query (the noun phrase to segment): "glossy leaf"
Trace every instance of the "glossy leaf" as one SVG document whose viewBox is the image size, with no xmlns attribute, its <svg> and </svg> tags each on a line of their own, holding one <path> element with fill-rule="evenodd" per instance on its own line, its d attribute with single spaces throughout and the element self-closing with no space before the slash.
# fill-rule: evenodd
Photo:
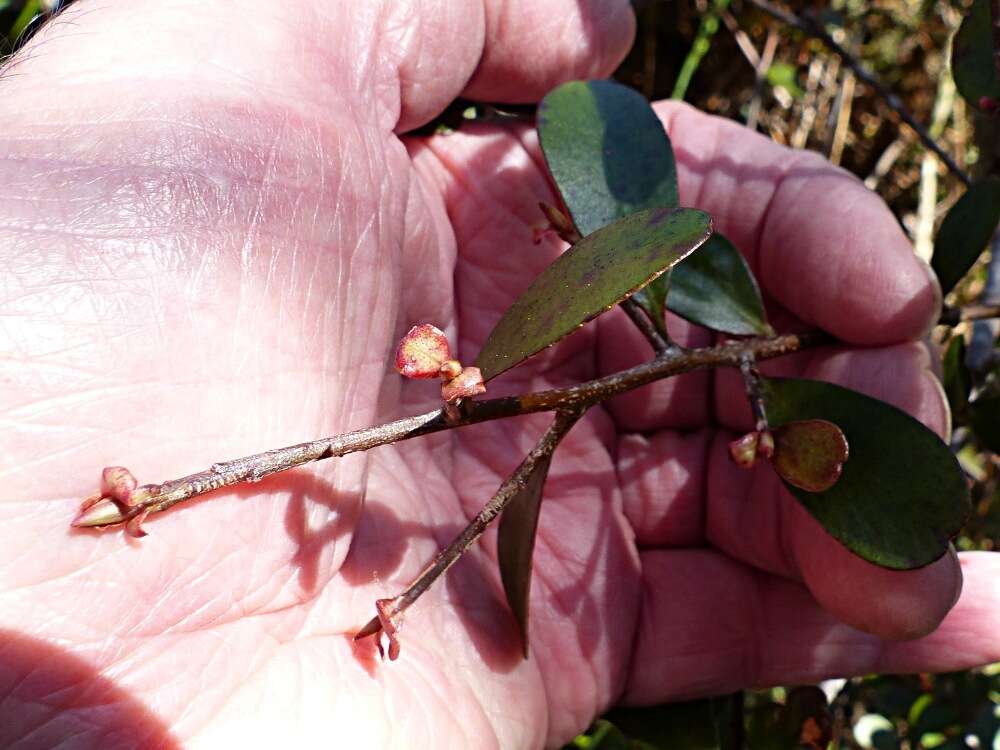
<svg viewBox="0 0 1000 750">
<path fill-rule="evenodd" d="M 487 381 L 554 343 L 580 326 L 616 304 L 682 259 L 705 241 L 711 232 L 711 221 L 706 213 L 689 209 L 653 209 L 633 214 L 584 238 L 546 268 L 504 314 L 485 342 L 476 362 Z"/>
<path fill-rule="evenodd" d="M 759 288 L 742 254 L 723 236 L 716 231 L 697 252 L 693 253 L 675 268 L 672 274 L 670 293 L 667 299 L 667 307 L 679 315 L 697 324 L 722 332 L 738 335 L 773 335 L 774 331 L 767 321 Z"/>
<path fill-rule="evenodd" d="M 952 453 L 939 437 L 911 416 L 886 403 L 830 383 L 795 379 L 765 379 L 762 385 L 768 416 L 773 428 L 796 420 L 823 419 L 836 424 L 843 431 L 851 450 L 839 480 L 828 490 L 814 494 L 787 484 L 791 492 L 830 533 L 854 553 L 875 564 L 891 569 L 909 569 L 928 565 L 946 552 L 950 539 L 959 531 L 970 510 L 969 492 L 962 472 Z"/>
<path fill-rule="evenodd" d="M 551 454 L 538 462 L 521 489 L 510 501 L 501 517 L 498 533 L 498 559 L 505 595 L 519 627 L 524 657 L 527 658 L 529 641 L 528 633 L 529 598 L 532 567 L 532 558 L 543 491 L 551 460 Z"/>
<path fill-rule="evenodd" d="M 578 231 L 585 235 L 638 209 L 678 206 L 675 158 L 670 142 L 652 107 L 638 92 L 611 81 L 570 82 L 552 91 L 539 106 L 538 123 L 541 146 L 549 168 Z M 667 274 L 661 276 L 635 295 L 635 301 L 640 304 L 663 334 L 666 330 L 663 316 L 665 307 L 698 324 L 732 334 L 769 333 L 757 285 L 740 253 L 721 237 Z"/>
<path fill-rule="evenodd" d="M 1000 177 L 991 176 L 973 184 L 950 210 L 943 221 L 935 242 L 932 266 L 938 277 L 944 294 L 949 293 L 968 271 L 985 249 L 1000 222 Z"/>
<path fill-rule="evenodd" d="M 849 456 L 849 447 L 843 432 L 833 423 L 825 420 L 813 419 L 790 422 L 775 428 L 773 434 L 775 445 L 772 461 L 773 468 L 786 482 L 809 492 L 820 492 L 831 488 L 841 476 L 843 467 Z"/>
<path fill-rule="evenodd" d="M 961 25 L 953 40 L 952 53 L 952 72 L 957 87 L 962 96 L 973 105 L 987 110 L 991 109 L 989 102 L 1000 103 L 1000 83 L 993 57 L 990 0 L 974 0 L 971 9 Z"/>
</svg>

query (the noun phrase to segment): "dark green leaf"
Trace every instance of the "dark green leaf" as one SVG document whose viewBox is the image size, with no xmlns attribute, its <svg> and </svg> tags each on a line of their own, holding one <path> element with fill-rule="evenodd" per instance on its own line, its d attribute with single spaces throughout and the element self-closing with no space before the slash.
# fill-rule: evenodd
<svg viewBox="0 0 1000 750">
<path fill-rule="evenodd" d="M 943 384 L 953 416 L 957 419 L 964 415 L 971 390 L 971 376 L 965 362 L 966 350 L 963 336 L 954 336 L 950 342 L 944 354 L 942 363 L 943 373 Z"/>
<path fill-rule="evenodd" d="M 550 170 L 578 231 L 583 235 L 637 210 L 678 205 L 675 159 L 669 139 L 649 103 L 635 91 L 609 80 L 567 83 L 551 92 L 539 106 L 538 125 L 541 145 Z M 732 334 L 769 333 L 757 285 L 740 253 L 721 237 L 672 271 L 656 279 L 634 297 L 664 334 L 664 306 L 698 324 Z"/>
<path fill-rule="evenodd" d="M 731 745 L 727 741 L 733 702 L 730 696 L 638 708 L 615 708 L 604 716 L 629 738 L 663 750 L 720 750 Z"/>
<path fill-rule="evenodd" d="M 671 144 L 661 123 L 645 98 L 634 90 L 613 81 L 570 82 L 550 92 L 538 107 L 538 128 L 541 145 L 550 171 L 579 232 L 586 235 L 615 220 L 641 209 L 679 206 L 675 160 Z M 669 274 L 664 274 L 635 297 L 635 301 L 648 313 L 655 326 L 665 335 L 664 304 L 669 286 Z"/>
<path fill-rule="evenodd" d="M 969 423 L 980 442 L 992 452 L 1000 454 L 1000 386 L 995 382 L 991 382 L 970 402 L 967 414 Z"/>
<path fill-rule="evenodd" d="M 991 176 L 972 185 L 946 215 L 936 239 L 932 261 L 932 266 L 940 281 L 942 289 L 945 294 L 951 291 L 973 265 L 988 244 L 1000 221 L 1000 177 Z"/>
<path fill-rule="evenodd" d="M 518 624 L 521 636 L 524 658 L 528 657 L 528 623 L 530 586 L 532 567 L 532 558 L 543 491 L 551 460 L 551 454 L 538 462 L 521 489 L 508 504 L 501 517 L 498 534 L 498 558 L 502 581 L 507 600 Z"/>
<path fill-rule="evenodd" d="M 738 335 L 773 335 L 773 330 L 767 322 L 763 304 L 758 286 L 742 254 L 723 236 L 716 231 L 705 244 L 676 267 L 671 276 L 670 294 L 666 299 L 667 307 L 679 315 L 697 324 L 722 332 Z"/>
<path fill-rule="evenodd" d="M 1000 84 L 993 58 L 990 0 L 974 0 L 970 12 L 963 21 L 953 40 L 952 59 L 952 70 L 956 85 L 961 95 L 974 106 L 989 109 L 989 106 L 983 107 L 988 101 L 1000 102 Z"/>
<path fill-rule="evenodd" d="M 711 232 L 711 221 L 706 213 L 689 209 L 652 209 L 633 214 L 586 237 L 571 248 L 544 270 L 506 312 L 488 337 L 476 361 L 485 379 L 489 380 L 552 344 L 617 303 L 676 263 L 705 241 Z"/>
<path fill-rule="evenodd" d="M 550 92 L 538 106 L 538 126 L 540 141 L 550 171 L 578 230 L 585 236 L 616 220 L 641 209 L 662 207 L 673 208 L 678 205 L 676 170 L 672 148 L 661 123 L 644 97 L 626 86 L 607 80 L 567 83 Z"/>
<path fill-rule="evenodd" d="M 875 564 L 891 569 L 911 569 L 929 564 L 945 553 L 950 539 L 958 532 L 970 510 L 969 493 L 962 471 L 948 447 L 934 433 L 906 413 L 877 399 L 825 382 L 794 379 L 764 379 L 763 393 L 772 427 L 798 420 L 823 419 L 834 423 L 845 433 L 851 452 L 838 481 L 825 492 L 813 493 L 788 485 L 791 492 L 830 533 L 854 553 Z"/>
<path fill-rule="evenodd" d="M 844 462 L 849 458 L 849 447 L 843 432 L 832 422 L 819 419 L 791 421 L 775 428 L 773 433 L 775 444 L 772 465 L 777 473 L 788 483 L 810 492 L 822 492 L 833 486 L 840 477 Z"/>
</svg>

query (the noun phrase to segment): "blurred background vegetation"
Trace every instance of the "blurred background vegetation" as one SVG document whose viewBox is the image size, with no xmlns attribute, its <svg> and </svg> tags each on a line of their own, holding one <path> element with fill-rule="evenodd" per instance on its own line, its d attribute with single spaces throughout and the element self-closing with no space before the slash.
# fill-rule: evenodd
<svg viewBox="0 0 1000 750">
<path fill-rule="evenodd" d="M 785 145 L 817 151 L 854 174 L 886 201 L 923 258 L 930 260 L 941 220 L 966 190 L 963 180 L 927 150 L 916 131 L 902 122 L 898 111 L 851 66 L 860 66 L 877 78 L 962 170 L 975 178 L 996 170 L 997 117 L 982 113 L 957 93 L 949 64 L 952 39 L 973 0 L 834 0 L 830 2 L 788 2 L 773 7 L 808 22 L 797 27 L 774 17 L 760 0 L 634 0 L 639 22 L 636 45 L 614 76 L 652 99 L 680 98 L 705 111 L 738 121 Z M 942 675 L 878 676 L 829 681 L 820 686 L 790 686 L 683 704 L 611 711 L 569 748 L 696 750 L 737 747 L 763 750 L 798 748 L 1000 749 L 1000 664 L 982 669 Z M 953 445 L 972 485 L 975 512 L 956 544 L 961 550 L 992 550 L 1000 532 L 997 449 L 1000 438 L 1000 395 L 985 417 L 967 406 L 969 392 L 997 374 L 996 328 L 986 323 L 990 355 L 978 371 L 955 367 L 972 339 L 972 322 L 934 332 L 937 344 L 952 357 L 945 365 L 946 386 L 956 411 Z M 11 54 L 53 14 L 70 3 L 65 0 L 0 0 L 0 49 Z M 990 258 L 987 252 L 947 299 L 955 307 L 983 300 Z M 834 51 L 812 31 L 825 32 L 851 59 Z"/>
<path fill-rule="evenodd" d="M 944 216 L 967 189 L 962 180 L 944 166 L 891 106 L 853 71 L 850 62 L 814 35 L 778 20 L 750 0 L 650 0 L 635 3 L 640 24 L 636 44 L 614 77 L 654 99 L 680 98 L 705 111 L 736 120 L 787 146 L 815 150 L 854 174 L 885 200 L 923 258 L 930 260 L 935 236 Z M 877 676 L 831 681 L 817 687 L 787 687 L 686 704 L 611 712 L 574 743 L 578 748 L 621 748 L 708 749 L 744 746 L 756 750 L 799 748 L 1000 749 L 1000 664 L 982 669 L 942 675 Z M 955 162 L 974 179 L 995 170 L 996 118 L 980 112 L 957 93 L 950 66 L 952 39 L 972 3 L 961 0 L 835 0 L 831 2 L 786 2 L 777 7 L 820 27 L 864 69 L 876 77 Z M 961 550 L 992 550 L 1000 532 L 1000 498 L 996 439 L 989 431 L 968 429 L 967 385 L 953 403 L 956 409 L 954 445 L 972 485 L 975 513 L 955 545 Z M 987 252 L 947 299 L 955 307 L 982 300 L 990 257 Z M 941 350 L 964 348 L 971 337 L 971 322 L 950 330 L 942 327 L 934 333 Z M 997 330 L 990 323 L 992 353 Z M 996 371 L 995 356 L 985 369 Z"/>
</svg>

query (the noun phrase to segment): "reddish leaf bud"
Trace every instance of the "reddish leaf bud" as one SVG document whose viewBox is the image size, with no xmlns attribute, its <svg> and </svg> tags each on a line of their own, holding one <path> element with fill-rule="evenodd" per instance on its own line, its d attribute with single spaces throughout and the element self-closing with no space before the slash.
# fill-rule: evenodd
<svg viewBox="0 0 1000 750">
<path fill-rule="evenodd" d="M 389 660 L 393 661 L 398 658 L 401 647 L 398 637 L 398 630 L 401 625 L 401 613 L 395 612 L 395 599 L 380 599 L 375 601 L 378 619 L 389 642 L 388 655 Z M 376 643 L 381 657 L 383 653 L 381 643 Z M 398 621 L 394 620 L 394 616 Z"/>
<path fill-rule="evenodd" d="M 740 468 L 748 469 L 753 467 L 756 461 L 759 436 L 757 432 L 750 432 L 729 443 L 729 450 L 731 458 Z"/>
<path fill-rule="evenodd" d="M 757 455 L 769 459 L 773 456 L 775 448 L 775 442 L 772 433 L 768 430 L 763 430 L 758 433 L 759 436 L 757 448 Z"/>
<path fill-rule="evenodd" d="M 439 375 L 446 380 L 451 380 L 457 377 L 462 371 L 462 366 L 460 362 L 452 359 L 445 362 L 441 367 L 439 371 Z"/>
<path fill-rule="evenodd" d="M 102 472 L 101 495 L 130 506 L 129 496 L 137 486 L 137 481 L 129 470 L 120 466 L 104 467 Z"/>
<path fill-rule="evenodd" d="M 448 403 L 453 403 L 463 398 L 468 398 L 485 393 L 486 387 L 480 369 L 476 367 L 465 367 L 458 376 L 442 384 L 442 398 Z"/>
<path fill-rule="evenodd" d="M 404 376 L 410 378 L 433 378 L 438 376 L 442 366 L 452 358 L 447 338 L 441 330 L 430 324 L 421 324 L 411 328 L 399 343 L 396 354 L 396 369 Z"/>
<path fill-rule="evenodd" d="M 981 110 L 989 114 L 996 112 L 998 105 L 997 101 L 988 96 L 984 95 L 978 99 L 978 105 Z"/>
</svg>

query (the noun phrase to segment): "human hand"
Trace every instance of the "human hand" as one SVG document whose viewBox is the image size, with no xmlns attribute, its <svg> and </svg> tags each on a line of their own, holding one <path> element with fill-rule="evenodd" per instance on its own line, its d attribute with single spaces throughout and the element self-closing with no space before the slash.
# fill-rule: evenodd
<svg viewBox="0 0 1000 750">
<path fill-rule="evenodd" d="M 164 514 L 148 522 L 149 539 L 66 531 L 77 500 L 93 491 L 100 466 L 126 463 L 143 483 L 185 474 L 224 459 L 431 408 L 438 398 L 433 384 L 404 382 L 390 370 L 392 347 L 410 324 L 427 321 L 449 329 L 468 361 L 503 310 L 561 248 L 530 243 L 538 199 L 552 201 L 530 130 L 471 127 L 447 138 L 397 138 L 459 95 L 536 99 L 561 80 L 607 74 L 628 47 L 633 25 L 625 2 L 539 4 L 459 1 L 323 4 L 244 3 L 237 18 L 222 5 L 138 1 L 72 9 L 36 38 L 3 79 L 2 252 L 0 396 L 4 416 L 0 511 L 0 745 L 17 747 L 264 746 L 278 743 L 524 747 L 562 742 L 615 701 L 650 702 L 850 673 L 950 669 L 1000 658 L 991 618 L 997 607 L 993 556 L 965 556 L 966 592 L 933 636 L 905 644 L 880 640 L 926 635 L 945 617 L 961 585 L 955 556 L 906 574 L 878 570 L 847 553 L 789 498 L 765 468 L 744 474 L 730 465 L 724 446 L 745 419 L 739 386 L 728 374 L 694 374 L 654 385 L 589 414 L 559 448 L 547 486 L 532 591 L 531 658 L 524 662 L 500 586 L 491 534 L 406 616 L 401 659 L 384 665 L 350 635 L 373 615 L 373 599 L 396 593 L 484 502 L 529 448 L 547 417 L 478 425 L 315 465 Z M 661 109 L 678 153 L 682 202 L 709 210 L 720 229 L 748 254 L 781 325 L 821 326 L 851 345 L 779 360 L 771 369 L 834 380 L 898 404 L 941 432 L 948 415 L 917 338 L 936 314 L 935 291 L 885 207 L 844 173 L 681 105 Z M 646 357 L 646 345 L 616 311 L 490 386 L 520 391 L 585 379 Z M 671 332 L 685 344 L 709 343 L 710 335 L 671 318 Z"/>
</svg>

